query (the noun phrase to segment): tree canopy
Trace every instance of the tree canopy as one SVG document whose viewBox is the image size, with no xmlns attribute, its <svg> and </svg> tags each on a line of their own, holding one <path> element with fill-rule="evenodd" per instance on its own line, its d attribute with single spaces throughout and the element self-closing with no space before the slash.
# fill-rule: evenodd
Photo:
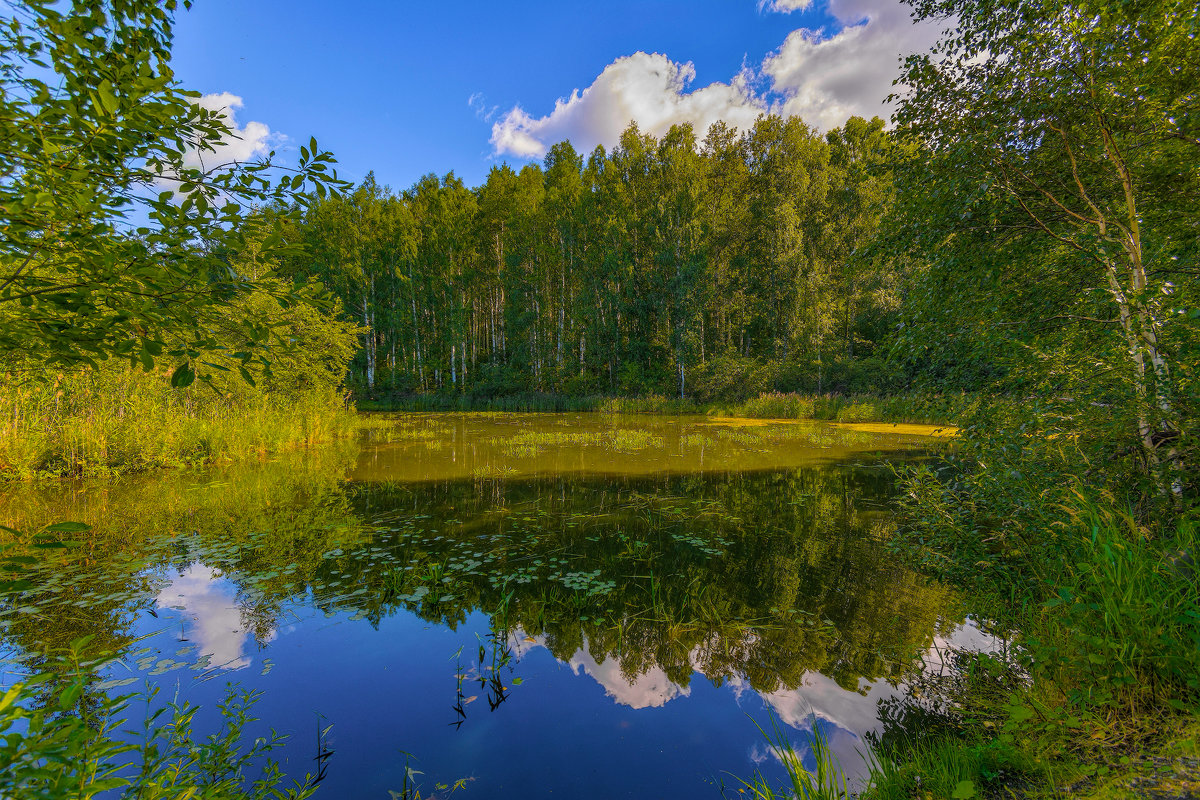
<svg viewBox="0 0 1200 800">
<path fill-rule="evenodd" d="M 1147 463 L 1162 476 L 1183 470 L 1179 441 L 1194 388 L 1196 257 L 1200 250 L 1200 124 L 1195 87 L 1200 84 L 1200 50 L 1194 45 L 1199 23 L 1193 6 L 1171 0 L 1125 3 L 1090 0 L 1031 4 L 1005 0 L 915 0 L 918 17 L 953 16 L 958 23 L 931 53 L 909 56 L 900 82 L 906 85 L 897 114 L 898 134 L 911 145 L 911 158 L 901 172 L 898 248 L 921 256 L 928 268 L 907 305 L 915 325 L 908 343 L 935 364 L 969 340 L 976 360 L 982 355 L 1021 364 L 1023 379 L 1042 382 L 1049 392 L 1116 407 L 1115 417 L 1135 427 Z"/>
<path fill-rule="evenodd" d="M 91 366 L 112 356 L 124 356 L 150 370 L 161 357 L 176 365 L 175 382 L 189 384 L 204 358 L 220 350 L 235 354 L 244 369 L 253 359 L 268 364 L 265 345 L 281 342 L 263 322 L 239 313 L 238 297 L 248 294 L 254 279 L 233 267 L 229 253 L 244 251 L 251 240 L 266 264 L 283 253 L 280 214 L 253 213 L 264 206 L 303 208 L 309 190 L 321 195 L 339 186 L 329 153 L 319 150 L 314 140 L 301 148 L 297 167 L 280 170 L 272 154 L 252 162 L 205 164 L 235 133 L 224 111 L 204 108 L 174 77 L 169 62 L 176 0 L 77 0 L 66 5 L 49 0 L 26 0 L 10 5 L 0 23 L 0 185 L 0 353 L 21 354 L 30 368 Z M 274 283 L 283 304 L 315 300 L 315 292 Z"/>
<path fill-rule="evenodd" d="M 341 296 L 344 313 L 367 329 L 355 377 L 364 390 L 437 390 L 491 394 L 534 391 L 731 397 L 775 389 L 844 387 L 853 380 L 853 356 L 872 357 L 895 309 L 898 278 L 886 258 L 867 264 L 860 255 L 891 201 L 890 147 L 883 121 L 855 119 L 823 137 L 798 120 L 767 116 L 743 134 L 718 123 L 700 142 L 690 126 L 675 126 L 659 140 L 630 125 L 613 148 L 580 155 L 567 141 L 554 145 L 541 165 L 495 166 L 481 186 L 471 189 L 455 176 L 427 176 L 399 195 L 369 178 L 352 193 L 310 205 L 291 237 L 307 255 L 288 260 L 286 270 L 297 279 L 318 279 Z"/>
</svg>

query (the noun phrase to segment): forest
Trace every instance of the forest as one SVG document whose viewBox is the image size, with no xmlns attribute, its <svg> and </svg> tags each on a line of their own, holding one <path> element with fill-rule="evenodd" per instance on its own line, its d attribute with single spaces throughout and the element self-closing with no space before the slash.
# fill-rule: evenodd
<svg viewBox="0 0 1200 800">
<path fill-rule="evenodd" d="M 720 122 L 704 133 L 676 125 L 659 140 L 631 125 L 613 148 L 581 155 L 567 141 L 553 145 L 542 164 L 493 166 L 484 185 L 471 189 L 452 174 L 427 176 L 398 194 L 369 177 L 350 192 L 310 205 L 290 234 L 304 256 L 284 262 L 280 271 L 296 279 L 319 281 L 340 298 L 344 315 L 362 327 L 362 349 L 351 366 L 352 384 L 362 393 L 458 392 L 484 397 L 532 391 L 580 396 L 600 394 L 742 399 L 762 391 L 862 391 L 892 388 L 898 378 L 877 351 L 897 319 L 902 260 L 865 256 L 893 199 L 895 143 L 880 120 L 854 119 L 822 136 L 796 118 L 764 117 L 742 134 Z"/>
</svg>

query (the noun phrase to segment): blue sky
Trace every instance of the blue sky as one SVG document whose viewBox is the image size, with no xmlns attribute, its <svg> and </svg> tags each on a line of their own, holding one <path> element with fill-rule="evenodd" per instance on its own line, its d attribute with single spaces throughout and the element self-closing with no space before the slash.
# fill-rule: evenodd
<svg viewBox="0 0 1200 800">
<path fill-rule="evenodd" d="M 913 26 L 898 0 L 690 0 L 686 2 L 536 2 L 520 4 L 466 1 L 441 3 L 289 0 L 197 0 L 192 10 L 179 13 L 174 58 L 177 76 L 188 87 L 213 96 L 208 104 L 231 106 L 237 126 L 244 127 L 243 155 L 284 140 L 285 150 L 314 136 L 338 157 L 342 176 L 357 181 L 370 170 L 395 189 L 404 189 L 425 173 L 453 171 L 473 186 L 481 182 L 492 165 L 504 161 L 517 165 L 538 157 L 553 142 L 568 137 L 582 150 L 611 142 L 631 118 L 658 134 L 673 122 L 692 121 L 700 131 L 718 117 L 744 128 L 761 111 L 798 115 L 821 130 L 841 123 L 850 113 L 887 115 L 881 99 L 888 93 L 900 53 L 927 48 L 937 31 L 930 25 Z"/>
</svg>

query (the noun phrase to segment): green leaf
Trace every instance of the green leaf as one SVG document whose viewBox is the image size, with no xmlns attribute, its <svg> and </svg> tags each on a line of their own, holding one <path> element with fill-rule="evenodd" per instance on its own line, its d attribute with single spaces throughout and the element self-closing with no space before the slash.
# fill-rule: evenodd
<svg viewBox="0 0 1200 800">
<path fill-rule="evenodd" d="M 92 530 L 91 526 L 84 523 L 71 521 L 64 521 L 47 525 L 43 530 L 48 532 L 63 533 L 83 533 Z"/>
<path fill-rule="evenodd" d="M 115 116 L 119 106 L 118 100 L 113 91 L 113 88 L 110 82 L 106 80 L 101 83 L 97 90 L 97 94 L 100 106 L 105 114 L 109 116 Z"/>
<path fill-rule="evenodd" d="M 59 700 L 59 707 L 63 710 L 67 710 L 73 707 L 83 690 L 83 684 L 80 682 L 69 685 L 61 694 Z"/>
<path fill-rule="evenodd" d="M 185 361 L 176 368 L 172 374 L 171 379 L 171 385 L 175 388 L 185 388 L 193 383 L 196 376 L 189 362 Z"/>
<path fill-rule="evenodd" d="M 1021 706 L 1016 705 L 1008 707 L 1009 715 L 1009 719 L 1016 723 L 1021 723 L 1027 721 L 1035 715 L 1035 712 L 1027 706 Z"/>
<path fill-rule="evenodd" d="M 963 780 L 958 783 L 952 792 L 950 796 L 956 800 L 963 800 L 976 797 L 976 791 L 974 783 L 969 780 Z"/>
</svg>

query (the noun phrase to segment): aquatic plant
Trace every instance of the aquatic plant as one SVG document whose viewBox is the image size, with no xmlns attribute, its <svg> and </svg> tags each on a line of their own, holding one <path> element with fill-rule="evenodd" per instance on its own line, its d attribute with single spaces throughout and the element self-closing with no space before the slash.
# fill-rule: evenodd
<svg viewBox="0 0 1200 800">
<path fill-rule="evenodd" d="M 286 786 L 286 778 L 271 755 L 286 739 L 276 734 L 247 740 L 245 727 L 256 720 L 249 715 L 260 694 L 229 687 L 218 707 L 222 728 L 202 739 L 193 730 L 196 705 L 174 702 L 157 705 L 158 689 L 109 697 L 92 686 L 92 672 L 104 662 L 81 658 L 81 641 L 53 671 L 26 677 L 9 687 L 0 699 L 0 795 L 8 797 L 84 800 L 103 795 L 142 800 L 190 797 L 219 797 L 231 800 L 302 800 L 313 795 L 331 753 L 324 745 L 324 734 L 318 731 L 318 772 Z M 130 739 L 123 730 L 136 699 L 146 703 L 140 734 Z"/>
<path fill-rule="evenodd" d="M 771 729 L 768 733 L 756 720 L 755 725 L 786 772 L 788 783 L 783 786 L 773 786 L 759 770 L 750 780 L 736 778 L 741 785 L 739 795 L 747 795 L 758 800 L 775 800 L 785 798 L 800 800 L 847 800 L 853 796 L 848 780 L 814 714 L 810 718 L 812 737 L 810 752 L 815 766 L 811 771 L 804 766 L 802 754 L 798 753 L 777 719 L 773 715 L 770 720 Z"/>
</svg>

